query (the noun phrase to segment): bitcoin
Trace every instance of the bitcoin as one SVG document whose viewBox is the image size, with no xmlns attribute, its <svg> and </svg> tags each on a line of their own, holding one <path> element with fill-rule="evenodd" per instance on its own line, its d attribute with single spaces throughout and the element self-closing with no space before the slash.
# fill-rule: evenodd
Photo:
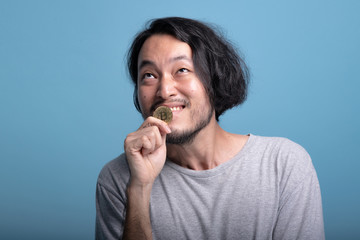
<svg viewBox="0 0 360 240">
<path fill-rule="evenodd" d="M 154 117 L 159 119 L 167 123 L 170 123 L 172 119 L 172 112 L 170 108 L 165 106 L 160 106 L 154 111 L 153 116 Z"/>
</svg>

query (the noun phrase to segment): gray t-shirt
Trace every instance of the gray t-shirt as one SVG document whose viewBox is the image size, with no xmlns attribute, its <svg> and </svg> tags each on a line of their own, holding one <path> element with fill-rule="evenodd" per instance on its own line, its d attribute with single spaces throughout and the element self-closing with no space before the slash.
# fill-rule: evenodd
<svg viewBox="0 0 360 240">
<path fill-rule="evenodd" d="M 250 135 L 248 141 L 240 152 L 230 160 L 210 170 L 196 171 L 181 167 L 170 161 L 166 161 L 163 169 L 153 185 L 150 203 L 150 213 L 153 235 L 153 239 L 262 239 L 324 239 L 324 232 L 321 197 L 318 179 L 310 158 L 306 151 L 299 145 L 285 138 L 263 137 Z M 105 165 L 98 178 L 96 201 L 97 214 L 96 219 L 96 239 L 120 239 L 122 235 L 126 211 L 126 188 L 130 175 L 129 168 L 124 154 Z"/>
</svg>

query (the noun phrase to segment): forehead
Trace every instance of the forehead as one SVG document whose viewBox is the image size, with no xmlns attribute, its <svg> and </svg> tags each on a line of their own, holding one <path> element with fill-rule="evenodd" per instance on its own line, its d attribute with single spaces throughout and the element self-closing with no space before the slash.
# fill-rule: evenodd
<svg viewBox="0 0 360 240">
<path fill-rule="evenodd" d="M 190 46 L 186 43 L 181 41 L 170 35 L 166 34 L 156 34 L 149 37 L 144 43 L 139 53 L 138 64 L 144 60 L 156 61 L 155 60 L 161 61 L 159 60 L 164 61 L 175 58 L 179 56 L 185 56 L 190 59 L 192 59 L 192 51 Z"/>
</svg>

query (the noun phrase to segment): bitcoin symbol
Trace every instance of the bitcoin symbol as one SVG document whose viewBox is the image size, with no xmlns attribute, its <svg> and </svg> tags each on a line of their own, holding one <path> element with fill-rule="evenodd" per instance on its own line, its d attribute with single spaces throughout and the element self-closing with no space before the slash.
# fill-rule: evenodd
<svg viewBox="0 0 360 240">
<path fill-rule="evenodd" d="M 161 112 L 161 120 L 163 120 L 163 121 L 167 119 L 167 114 L 165 112 Z"/>
<path fill-rule="evenodd" d="M 153 116 L 154 117 L 166 122 L 167 123 L 169 123 L 172 119 L 172 112 L 170 108 L 165 106 L 160 106 L 154 111 Z"/>
</svg>

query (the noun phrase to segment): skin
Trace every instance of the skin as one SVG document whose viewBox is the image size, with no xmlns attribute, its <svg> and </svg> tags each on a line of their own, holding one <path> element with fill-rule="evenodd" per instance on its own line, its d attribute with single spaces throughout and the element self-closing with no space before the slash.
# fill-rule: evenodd
<svg viewBox="0 0 360 240">
<path fill-rule="evenodd" d="M 189 45 L 169 35 L 155 34 L 146 40 L 139 54 L 138 61 L 138 97 L 143 116 L 145 120 L 138 130 L 128 135 L 125 141 L 124 146 L 131 173 L 130 182 L 127 189 L 128 203 L 124 234 L 124 239 L 151 239 L 151 226 L 149 214 L 149 205 L 152 186 L 164 165 L 166 158 L 181 166 L 195 170 L 204 170 L 213 168 L 229 160 L 243 148 L 249 136 L 229 133 L 223 130 L 216 121 L 214 112 L 204 88 L 195 71 L 192 59 L 192 51 Z M 167 144 L 165 139 L 178 136 L 186 132 L 193 132 L 200 123 L 209 123 L 194 137 L 193 141 L 183 144 Z M 155 108 L 162 105 L 167 106 L 173 109 L 173 120 L 168 124 L 151 116 Z"/>
</svg>

